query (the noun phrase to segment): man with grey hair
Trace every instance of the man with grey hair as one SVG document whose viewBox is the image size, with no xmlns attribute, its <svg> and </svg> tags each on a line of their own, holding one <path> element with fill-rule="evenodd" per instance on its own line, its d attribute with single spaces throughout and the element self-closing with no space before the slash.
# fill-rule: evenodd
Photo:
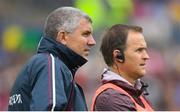
<svg viewBox="0 0 180 112">
<path fill-rule="evenodd" d="M 36 110 L 34 111 L 43 110 L 57 110 L 82 111 L 86 111 L 87 107 L 85 99 L 84 94 L 81 88 L 74 80 L 74 76 L 77 69 L 81 66 L 87 62 L 87 56 L 89 55 L 90 49 L 96 43 L 92 35 L 92 21 L 90 17 L 86 14 L 80 10 L 72 7 L 62 7 L 57 9 L 50 13 L 46 20 L 44 28 L 44 33 L 42 37 L 38 47 L 37 52 L 27 63 L 22 70 L 18 76 L 11 91 L 9 101 L 9 105 L 8 109 L 11 111 L 17 110 L 20 111 L 24 111 Z"/>
</svg>

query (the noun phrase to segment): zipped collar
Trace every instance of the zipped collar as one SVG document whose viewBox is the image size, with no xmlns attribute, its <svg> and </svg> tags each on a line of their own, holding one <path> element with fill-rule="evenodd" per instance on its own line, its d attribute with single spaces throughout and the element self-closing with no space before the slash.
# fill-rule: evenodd
<svg viewBox="0 0 180 112">
<path fill-rule="evenodd" d="M 104 68 L 102 76 L 102 82 L 105 82 L 113 80 L 119 80 L 125 82 L 130 85 L 132 86 L 132 84 L 122 77 L 114 72 L 113 72 L 106 68 Z"/>
<path fill-rule="evenodd" d="M 73 75 L 75 74 L 76 70 L 87 62 L 87 60 L 82 57 L 64 45 L 60 43 L 49 37 L 42 37 L 40 41 L 38 46 L 37 53 L 51 53 L 55 56 L 56 56 L 64 62 L 68 67 L 71 71 Z"/>
</svg>

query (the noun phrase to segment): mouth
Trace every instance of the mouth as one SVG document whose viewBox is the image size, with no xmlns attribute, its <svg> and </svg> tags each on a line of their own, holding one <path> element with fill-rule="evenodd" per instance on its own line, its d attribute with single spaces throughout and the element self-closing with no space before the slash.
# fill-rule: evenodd
<svg viewBox="0 0 180 112">
<path fill-rule="evenodd" d="M 84 52 L 85 50 L 85 55 L 88 56 L 90 52 L 90 49 L 85 49 Z"/>
<path fill-rule="evenodd" d="M 139 65 L 142 67 L 145 67 L 146 64 L 144 63 Z"/>
</svg>

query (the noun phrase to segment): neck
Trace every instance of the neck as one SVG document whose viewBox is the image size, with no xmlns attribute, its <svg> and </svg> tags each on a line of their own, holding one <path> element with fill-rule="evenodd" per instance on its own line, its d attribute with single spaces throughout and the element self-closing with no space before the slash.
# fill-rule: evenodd
<svg viewBox="0 0 180 112">
<path fill-rule="evenodd" d="M 110 69 L 110 70 L 115 73 L 119 75 L 125 79 L 134 86 L 136 81 L 134 80 L 130 77 L 124 72 L 120 70 L 117 66 L 112 66 L 108 68 Z"/>
</svg>

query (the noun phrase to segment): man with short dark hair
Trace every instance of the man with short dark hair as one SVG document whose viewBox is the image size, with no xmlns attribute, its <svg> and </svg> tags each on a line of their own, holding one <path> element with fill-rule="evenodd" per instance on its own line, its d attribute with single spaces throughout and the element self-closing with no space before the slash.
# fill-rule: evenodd
<svg viewBox="0 0 180 112">
<path fill-rule="evenodd" d="M 113 26 L 103 35 L 103 38 L 100 49 L 108 68 L 104 70 L 102 77 L 102 86 L 97 90 L 93 99 L 92 108 L 92 110 L 101 111 L 140 111 L 147 110 L 151 111 L 153 109 L 152 108 L 144 97 L 144 95 L 143 95 L 146 85 L 142 84 L 144 83 L 140 81 L 141 76 L 142 78 L 146 72 L 145 68 L 146 62 L 149 58 L 148 54 L 147 53 L 147 46 L 144 37 L 142 33 L 142 28 L 137 26 L 134 26 L 118 24 Z M 134 87 L 138 85 L 138 88 Z"/>
<path fill-rule="evenodd" d="M 85 99 L 84 94 L 81 88 L 74 80 L 74 76 L 77 69 L 81 66 L 87 62 L 87 56 L 89 55 L 90 49 L 96 43 L 92 35 L 92 21 L 90 17 L 86 14 L 78 9 L 71 7 L 62 7 L 57 9 L 50 13 L 46 20 L 44 28 L 44 35 L 41 40 L 38 47 L 37 53 L 29 60 L 20 73 L 17 78 L 11 91 L 9 101 L 9 105 L 8 109 L 11 111 L 32 111 L 30 110 L 37 111 L 52 111 L 56 110 L 60 111 L 64 110 L 75 111 L 87 111 L 87 107 Z"/>
</svg>

